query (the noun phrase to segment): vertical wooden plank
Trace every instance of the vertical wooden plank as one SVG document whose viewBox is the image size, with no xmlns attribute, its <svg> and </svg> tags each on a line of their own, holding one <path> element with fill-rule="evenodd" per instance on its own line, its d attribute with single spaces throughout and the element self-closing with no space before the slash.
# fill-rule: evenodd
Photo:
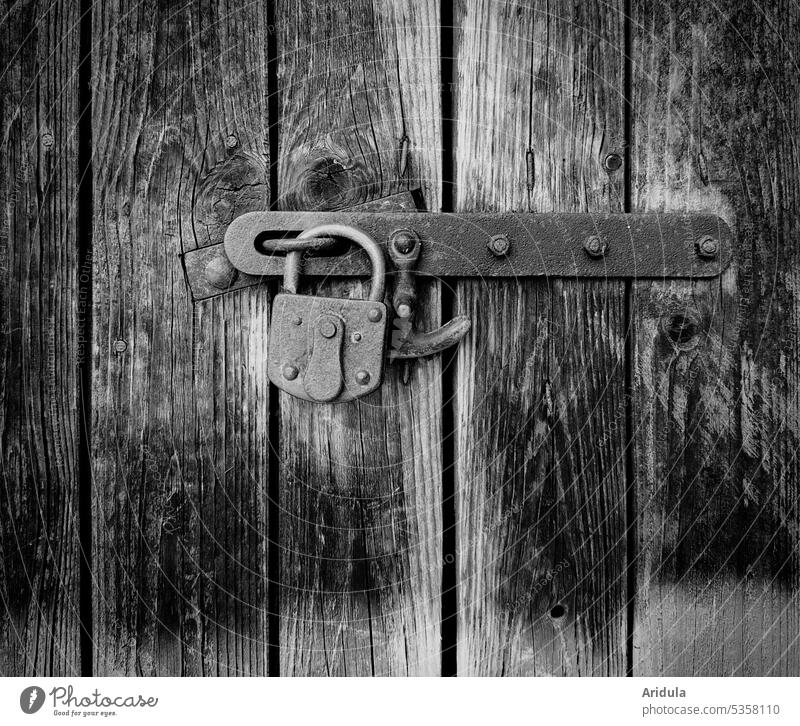
<svg viewBox="0 0 800 726">
<path fill-rule="evenodd" d="M 78 175 L 78 110 L 79 14 L 75 3 L 14 3 L 5 8 L 0 33 L 0 201 L 2 208 L 0 231 L 0 498 L 0 676 L 47 675 L 79 675 L 79 574 L 78 491 L 78 388 L 76 363 L 82 351 L 76 333 L 80 310 L 76 215 Z"/>
<path fill-rule="evenodd" d="M 268 459 L 268 390 L 264 365 L 268 311 L 268 293 L 257 287 L 192 306 L 178 254 L 194 247 L 220 242 L 224 227 L 236 214 L 269 206 L 265 4 L 202 2 L 182 4 L 112 2 L 94 5 L 94 173 L 96 210 L 94 263 L 93 456 L 95 662 L 97 675 L 204 675 L 265 674 L 267 666 L 266 503 Z"/>
<path fill-rule="evenodd" d="M 798 562 L 798 320 L 800 308 L 795 291 L 799 266 L 798 245 L 800 86 L 796 72 L 800 18 L 795 4 L 779 1 L 758 3 L 747 0 L 721 3 L 634 3 L 632 63 L 634 126 L 632 161 L 634 209 L 711 210 L 723 216 L 735 230 L 736 265 L 716 283 L 637 284 L 634 291 L 636 472 L 641 519 L 638 554 L 634 667 L 636 675 L 800 675 L 800 612 Z"/>
<path fill-rule="evenodd" d="M 281 395 L 281 675 L 434 675 L 440 672 L 441 494 L 441 418 L 440 363 L 436 358 L 388 368 L 382 389 L 360 401 L 332 406 L 312 404 Z M 294 209 L 341 208 L 421 185 L 429 209 L 438 209 L 440 185 L 438 2 L 405 3 L 352 0 L 336 3 L 289 0 L 278 3 L 281 112 L 279 172 L 281 206 Z M 439 288 L 431 288 L 420 302 L 420 325 L 438 326 Z M 325 294 L 362 296 L 362 284 L 354 282 L 325 285 Z"/>
<path fill-rule="evenodd" d="M 474 329 L 459 351 L 456 387 L 457 447 L 458 671 L 460 675 L 619 675 L 625 672 L 626 599 L 625 576 L 624 357 L 625 289 L 619 281 L 584 283 L 564 280 L 548 282 L 467 282 L 457 285 L 457 312 L 471 315 Z M 525 2 L 459 2 L 455 11 L 456 131 L 457 208 L 462 211 L 621 211 L 622 170 L 607 174 L 602 163 L 608 153 L 623 153 L 623 20 L 621 3 Z"/>
</svg>

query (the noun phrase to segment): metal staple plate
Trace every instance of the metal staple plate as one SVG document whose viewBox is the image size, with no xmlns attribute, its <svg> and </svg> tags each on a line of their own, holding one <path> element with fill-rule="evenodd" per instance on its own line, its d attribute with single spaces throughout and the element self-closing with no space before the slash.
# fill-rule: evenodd
<svg viewBox="0 0 800 726">
<path fill-rule="evenodd" d="M 588 278 L 708 278 L 720 274 L 731 261 L 731 230 L 721 218 L 710 214 L 447 214 L 404 212 L 345 211 L 341 212 L 251 212 L 236 218 L 227 229 L 224 245 L 215 245 L 188 252 L 183 256 L 187 276 L 195 301 L 282 276 L 285 256 L 259 250 L 259 239 L 295 235 L 315 225 L 334 223 L 360 227 L 385 248 L 392 231 L 403 228 L 414 230 L 423 244 L 416 274 L 439 278 L 520 278 L 543 277 Z M 338 256 L 307 256 L 302 267 L 304 276 L 368 276 L 370 271 L 367 257 L 360 249 Z M 223 288 L 210 282 L 208 271 L 227 257 L 238 271 Z"/>
</svg>

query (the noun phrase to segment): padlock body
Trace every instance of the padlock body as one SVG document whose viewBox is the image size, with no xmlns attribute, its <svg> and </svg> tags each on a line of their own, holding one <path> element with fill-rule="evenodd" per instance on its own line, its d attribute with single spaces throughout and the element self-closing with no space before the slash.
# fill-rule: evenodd
<svg viewBox="0 0 800 726">
<path fill-rule="evenodd" d="M 277 387 L 299 398 L 320 403 L 344 402 L 366 395 L 380 387 L 386 349 L 387 307 L 381 302 L 280 293 L 274 297 L 268 347 L 268 376 Z"/>
</svg>

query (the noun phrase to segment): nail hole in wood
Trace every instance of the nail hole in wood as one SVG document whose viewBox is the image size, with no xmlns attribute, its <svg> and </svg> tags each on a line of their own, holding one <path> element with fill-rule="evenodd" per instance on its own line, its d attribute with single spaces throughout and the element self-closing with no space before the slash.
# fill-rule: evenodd
<svg viewBox="0 0 800 726">
<path fill-rule="evenodd" d="M 663 317 L 661 321 L 661 332 L 670 343 L 675 347 L 684 350 L 694 347 L 697 343 L 701 329 L 700 317 L 689 312 L 684 313 L 676 313 Z"/>
<path fill-rule="evenodd" d="M 697 326 L 692 320 L 682 315 L 674 315 L 670 320 L 668 328 L 668 334 L 671 340 L 677 344 L 683 344 L 689 342 L 697 333 Z"/>
<path fill-rule="evenodd" d="M 567 609 L 565 605 L 559 603 L 559 604 L 554 605 L 550 612 L 551 618 L 556 619 L 560 619 L 566 615 Z"/>
</svg>

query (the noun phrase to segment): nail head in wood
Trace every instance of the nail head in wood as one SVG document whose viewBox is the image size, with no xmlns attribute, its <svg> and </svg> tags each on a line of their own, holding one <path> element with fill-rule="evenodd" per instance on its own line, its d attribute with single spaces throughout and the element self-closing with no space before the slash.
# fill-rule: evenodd
<svg viewBox="0 0 800 726">
<path fill-rule="evenodd" d="M 604 162 L 604 168 L 609 172 L 613 172 L 617 171 L 621 168 L 623 164 L 623 160 L 620 154 L 616 153 L 610 153 L 605 157 Z"/>
</svg>

